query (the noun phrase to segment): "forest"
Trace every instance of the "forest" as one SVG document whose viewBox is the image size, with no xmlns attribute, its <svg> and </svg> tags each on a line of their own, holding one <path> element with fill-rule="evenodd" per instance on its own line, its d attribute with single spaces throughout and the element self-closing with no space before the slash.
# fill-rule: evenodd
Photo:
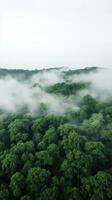
<svg viewBox="0 0 112 200">
<path fill-rule="evenodd" d="M 103 70 L 96 67 L 76 69 L 70 69 L 66 70 L 62 68 L 29 71 L 25 70 L 12 70 L 0 69 L 0 91 L 1 95 L 0 106 L 0 200 L 112 200 L 112 107 L 111 88 L 106 88 L 106 81 L 103 87 L 101 83 Z M 7 89 L 4 83 L 7 79 L 8 84 Z M 34 106 L 33 112 L 30 108 Z M 16 86 L 12 87 L 12 82 Z"/>
</svg>

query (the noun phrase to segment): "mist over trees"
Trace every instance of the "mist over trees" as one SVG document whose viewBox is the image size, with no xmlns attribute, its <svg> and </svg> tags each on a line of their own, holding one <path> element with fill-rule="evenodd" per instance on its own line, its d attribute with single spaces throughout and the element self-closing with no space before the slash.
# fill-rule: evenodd
<svg viewBox="0 0 112 200">
<path fill-rule="evenodd" d="M 112 101 L 110 93 L 102 94 L 102 88 L 107 91 L 106 86 L 98 85 L 98 90 L 95 90 L 97 81 L 101 78 L 100 71 L 97 67 L 74 70 L 54 69 L 42 70 L 38 71 L 6 70 L 2 69 L 0 72 L 0 90 L 1 94 L 0 107 L 0 200 L 112 200 Z M 3 86 L 5 80 L 9 80 L 7 87 Z M 9 100 L 4 103 L 3 100 L 6 96 Z M 7 90 L 2 95 L 3 89 Z"/>
</svg>

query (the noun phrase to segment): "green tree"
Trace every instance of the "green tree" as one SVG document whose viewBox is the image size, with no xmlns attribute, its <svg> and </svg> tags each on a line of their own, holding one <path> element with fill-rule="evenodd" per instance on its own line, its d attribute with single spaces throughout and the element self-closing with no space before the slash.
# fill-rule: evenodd
<svg viewBox="0 0 112 200">
<path fill-rule="evenodd" d="M 10 184 L 9 186 L 15 198 L 17 199 L 21 197 L 24 190 L 24 183 L 25 185 L 24 177 L 20 172 L 16 172 L 16 173 L 12 175 L 11 179 Z"/>
<path fill-rule="evenodd" d="M 93 164 L 94 168 L 93 166 L 94 171 L 96 171 L 102 168 L 106 162 L 107 161 L 106 156 L 106 150 L 104 145 L 102 144 L 104 143 L 94 141 L 90 141 L 86 143 L 85 146 L 86 153 L 92 156 L 93 160 Z"/>
<path fill-rule="evenodd" d="M 35 167 L 31 168 L 28 172 L 27 180 L 27 184 L 29 189 L 28 192 L 31 192 L 29 193 L 35 196 L 33 197 L 38 197 L 40 194 L 43 188 L 49 184 L 50 178 L 50 173 L 49 171 L 45 169 L 41 169 L 40 167 Z"/>
<path fill-rule="evenodd" d="M 17 170 L 18 162 L 18 157 L 14 154 L 6 154 L 5 158 L 3 160 L 2 165 L 2 169 L 5 174 L 12 174 Z"/>
<path fill-rule="evenodd" d="M 96 200 L 111 200 L 112 198 L 112 177 L 109 173 L 101 171 L 99 171 L 95 176 L 91 176 L 82 180 L 83 185 L 82 186 L 82 195 L 83 195 L 85 199 Z"/>
</svg>

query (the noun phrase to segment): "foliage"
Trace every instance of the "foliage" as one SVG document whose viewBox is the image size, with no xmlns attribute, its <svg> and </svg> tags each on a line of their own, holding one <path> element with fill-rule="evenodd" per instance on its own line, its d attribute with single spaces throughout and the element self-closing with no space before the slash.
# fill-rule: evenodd
<svg viewBox="0 0 112 200">
<path fill-rule="evenodd" d="M 38 111 L 35 115 L 30 116 L 24 111 L 17 113 L 8 113 L 1 111 L 0 114 L 0 200 L 54 200 L 112 200 L 112 102 L 101 102 L 89 95 L 85 95 L 79 103 L 79 108 L 75 111 L 71 110 L 67 111 L 62 115 L 48 114 L 46 107 L 42 102 Z M 67 82 L 65 83 L 58 83 L 50 88 L 48 92 L 60 93 L 64 95 L 64 96 L 74 94 L 79 90 L 85 87 L 82 83 L 78 84 L 74 83 L 72 85 Z M 78 71 L 76 73 L 80 74 L 82 72 Z"/>
</svg>

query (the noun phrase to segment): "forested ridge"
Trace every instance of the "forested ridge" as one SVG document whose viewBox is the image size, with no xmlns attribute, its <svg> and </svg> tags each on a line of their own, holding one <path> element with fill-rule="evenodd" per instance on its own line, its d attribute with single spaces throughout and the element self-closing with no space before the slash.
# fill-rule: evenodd
<svg viewBox="0 0 112 200">
<path fill-rule="evenodd" d="M 89 94 L 84 93 L 80 98 L 77 104 L 78 109 L 67 108 L 64 113 L 55 113 L 50 112 L 46 104 L 42 102 L 38 105 L 38 110 L 33 114 L 29 112 L 25 106 L 17 112 L 10 112 L 0 108 L 0 200 L 112 200 L 112 103 L 111 98 L 105 101 L 101 101 L 97 98 Z M 78 81 L 71 82 L 69 78 L 74 74 L 76 75 L 94 73 L 98 69 L 94 67 L 92 68 L 88 68 L 77 70 L 62 71 L 63 81 L 48 86 L 44 86 L 43 90 L 50 94 L 54 94 L 58 96 L 62 95 L 65 99 L 73 98 L 73 102 L 75 105 L 75 98 L 80 92 L 90 87 L 91 83 L 89 82 Z M 33 72 L 24 71 L 25 74 L 29 74 Z M 26 76 L 23 76 L 22 81 L 26 77 L 30 77 L 30 75 Z M 18 74 L 13 75 L 18 79 Z M 32 88 L 36 88 L 37 82 Z M 10 76 L 12 72 L 10 70 Z"/>
</svg>

